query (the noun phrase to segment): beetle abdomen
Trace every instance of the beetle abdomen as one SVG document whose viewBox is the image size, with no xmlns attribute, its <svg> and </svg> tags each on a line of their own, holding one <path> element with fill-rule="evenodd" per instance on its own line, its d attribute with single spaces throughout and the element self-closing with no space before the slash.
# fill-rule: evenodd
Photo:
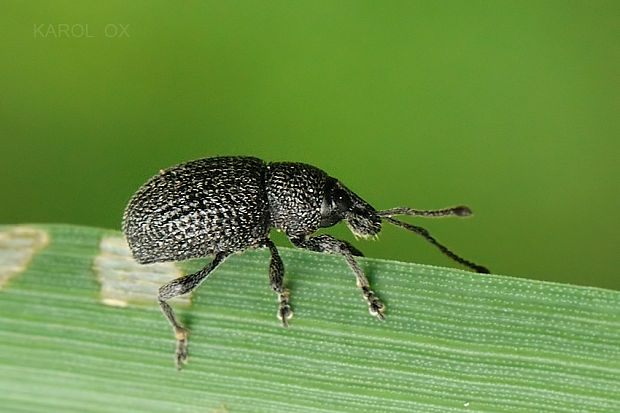
<svg viewBox="0 0 620 413">
<path fill-rule="evenodd" d="M 260 159 L 248 157 L 220 157 L 195 160 L 172 167 L 153 177 L 137 191 L 126 208 L 123 221 L 123 229 L 135 259 L 142 263 L 180 260 L 203 257 L 219 252 L 232 252 L 241 251 L 258 244 L 267 237 L 270 225 L 268 202 L 264 184 L 266 164 Z"/>
</svg>

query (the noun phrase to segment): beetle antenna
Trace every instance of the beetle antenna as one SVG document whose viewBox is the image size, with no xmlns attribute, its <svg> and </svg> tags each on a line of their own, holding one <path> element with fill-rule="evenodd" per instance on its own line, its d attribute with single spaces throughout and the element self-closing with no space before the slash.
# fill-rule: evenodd
<svg viewBox="0 0 620 413">
<path fill-rule="evenodd" d="M 454 207 L 435 210 L 418 210 L 406 207 L 399 207 L 378 211 L 377 214 L 382 217 L 390 217 L 396 215 L 425 216 L 423 217 L 440 217 L 454 215 L 461 217 L 466 217 L 472 215 L 472 212 L 470 208 L 466 206 L 458 206 Z"/>
<path fill-rule="evenodd" d="M 480 273 L 491 273 L 486 267 L 478 265 L 459 256 L 440 243 L 434 238 L 430 234 L 426 229 L 403 222 L 395 219 L 390 216 L 380 214 L 382 218 L 394 225 L 398 226 L 420 235 L 426 239 L 429 242 L 433 244 L 443 253 L 455 261 L 468 267 Z M 392 210 L 380 211 L 381 212 L 400 210 L 401 208 L 396 208 Z M 445 214 L 446 215 L 456 214 L 454 212 Z M 421 211 L 424 212 L 438 212 L 436 211 Z M 449 209 L 445 209 L 444 211 L 449 211 Z M 403 210 L 408 208 L 402 208 Z M 452 208 L 453 211 L 456 208 Z M 435 214 L 430 216 L 436 216 Z M 456 207 L 461 208 L 463 207 Z"/>
</svg>

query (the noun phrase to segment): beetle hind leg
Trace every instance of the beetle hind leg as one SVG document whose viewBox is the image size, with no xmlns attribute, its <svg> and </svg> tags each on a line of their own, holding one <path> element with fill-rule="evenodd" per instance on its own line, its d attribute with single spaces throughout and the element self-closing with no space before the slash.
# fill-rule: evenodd
<svg viewBox="0 0 620 413">
<path fill-rule="evenodd" d="M 190 292 L 196 289 L 221 262 L 223 262 L 230 253 L 220 252 L 214 258 L 214 259 L 201 270 L 195 273 L 178 278 L 160 287 L 158 299 L 162 311 L 172 327 L 176 338 L 175 364 L 177 369 L 181 370 L 181 363 L 187 363 L 188 359 L 188 350 L 187 352 L 189 330 L 184 327 L 178 320 L 167 300 Z"/>
</svg>

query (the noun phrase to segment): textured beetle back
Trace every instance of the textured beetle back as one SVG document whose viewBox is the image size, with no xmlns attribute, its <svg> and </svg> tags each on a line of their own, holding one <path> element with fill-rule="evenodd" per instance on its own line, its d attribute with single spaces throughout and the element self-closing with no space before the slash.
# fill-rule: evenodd
<svg viewBox="0 0 620 413">
<path fill-rule="evenodd" d="M 139 189 L 129 202 L 124 214 L 123 229 L 134 257 L 141 263 L 172 261 L 203 257 L 219 252 L 237 252 L 258 245 L 267 237 L 270 225 L 268 204 L 265 184 L 266 164 L 260 159 L 248 157 L 219 157 L 196 160 L 172 167 L 153 177 Z"/>
</svg>

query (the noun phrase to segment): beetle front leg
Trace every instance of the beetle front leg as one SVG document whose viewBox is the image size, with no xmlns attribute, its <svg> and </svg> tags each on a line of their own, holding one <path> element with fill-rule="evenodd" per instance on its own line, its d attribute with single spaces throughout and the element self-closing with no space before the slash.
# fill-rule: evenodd
<svg viewBox="0 0 620 413">
<path fill-rule="evenodd" d="M 275 245 L 271 240 L 267 239 L 264 243 L 265 246 L 269 248 L 271 256 L 269 271 L 270 284 L 273 291 L 278 295 L 279 307 L 277 314 L 278 319 L 282 322 L 282 327 L 288 327 L 288 322 L 286 321 L 293 317 L 293 312 L 288 301 L 290 294 L 289 290 L 283 288 L 284 266 Z"/>
<path fill-rule="evenodd" d="M 370 288 L 369 282 L 362 269 L 354 258 L 354 256 L 362 256 L 362 253 L 346 241 L 340 240 L 327 234 L 322 234 L 306 239 L 293 237 L 291 240 L 295 246 L 312 251 L 343 255 L 348 264 L 353 271 L 356 277 L 357 285 L 362 291 L 364 297 L 369 307 L 369 312 L 380 320 L 384 320 L 385 317 L 383 313 L 385 309 L 385 305 L 378 299 Z"/>
<path fill-rule="evenodd" d="M 160 287 L 158 299 L 162 310 L 172 327 L 177 341 L 175 355 L 175 364 L 177 369 L 181 370 L 181 363 L 187 363 L 188 359 L 188 354 L 187 349 L 189 330 L 182 326 L 175 315 L 167 300 L 190 292 L 197 288 L 208 276 L 230 253 L 219 252 L 214 259 L 201 270 L 195 273 L 178 278 Z"/>
</svg>

